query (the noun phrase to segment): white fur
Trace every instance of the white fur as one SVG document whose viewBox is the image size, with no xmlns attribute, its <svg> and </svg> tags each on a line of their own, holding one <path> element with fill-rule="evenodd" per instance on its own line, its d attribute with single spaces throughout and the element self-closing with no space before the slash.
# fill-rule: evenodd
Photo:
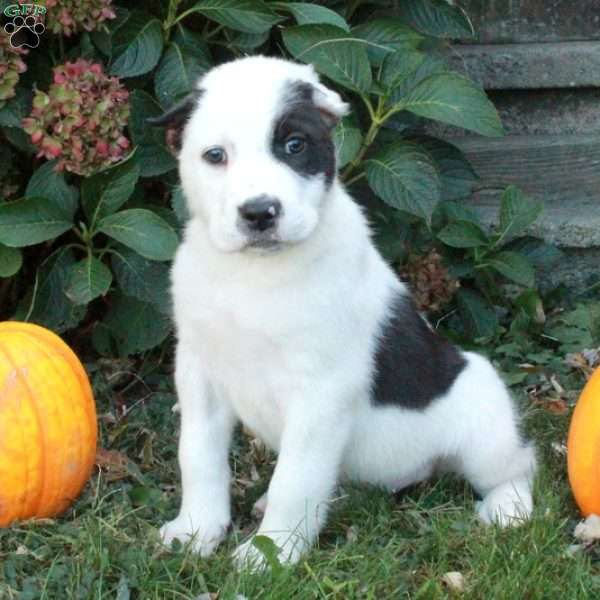
<svg viewBox="0 0 600 600">
<path fill-rule="evenodd" d="M 193 548 L 206 557 L 224 537 L 230 520 L 228 449 L 235 421 L 241 420 L 280 455 L 262 507 L 265 514 L 257 533 L 270 536 L 281 549 L 281 560 L 294 562 L 311 546 L 325 520 L 330 499 L 337 481 L 344 477 L 397 489 L 421 480 L 441 469 L 462 473 L 483 498 L 477 512 L 486 523 L 510 524 L 532 513 L 531 486 L 535 465 L 534 448 L 522 444 L 517 431 L 517 416 L 507 391 L 489 362 L 476 354 L 464 353 L 467 364 L 448 392 L 422 412 L 391 406 L 373 406 L 370 396 L 376 338 L 394 295 L 407 291 L 374 248 L 364 216 L 336 179 L 328 189 L 322 177 L 302 178 L 269 153 L 269 138 L 286 83 L 300 79 L 319 87 L 313 98 L 329 114 L 340 117 L 347 109 L 339 97 L 320 84 L 311 68 L 275 59 L 253 56 L 213 69 L 199 84 L 206 91 L 186 127 L 180 159 L 181 182 L 192 214 L 174 264 L 172 275 L 177 335 L 176 382 L 181 410 L 180 462 L 183 490 L 180 515 L 161 529 L 163 540 L 192 540 Z M 246 198 L 265 193 L 281 199 L 284 213 L 276 234 L 283 244 L 277 252 L 265 253 L 248 247 L 245 235 L 236 224 L 237 208 Z M 224 145 L 231 160 L 225 167 L 206 164 L 200 156 L 212 145 Z M 249 540 L 235 552 L 240 566 L 262 558 Z"/>
</svg>

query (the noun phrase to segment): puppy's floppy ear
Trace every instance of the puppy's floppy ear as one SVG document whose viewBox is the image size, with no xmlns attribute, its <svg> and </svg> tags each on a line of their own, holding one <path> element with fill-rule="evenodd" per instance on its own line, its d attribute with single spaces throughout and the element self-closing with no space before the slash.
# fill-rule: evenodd
<svg viewBox="0 0 600 600">
<path fill-rule="evenodd" d="M 146 119 L 146 123 L 152 126 L 161 127 L 178 127 L 184 123 L 190 115 L 193 110 L 197 105 L 198 101 L 202 94 L 202 90 L 195 90 L 171 107 L 164 113 L 157 117 L 153 117 Z"/>
<path fill-rule="evenodd" d="M 343 116 L 347 115 L 350 111 L 349 105 L 343 101 L 339 94 L 320 83 L 313 85 L 313 102 L 319 110 L 327 124 L 331 127 L 335 126 Z"/>
</svg>

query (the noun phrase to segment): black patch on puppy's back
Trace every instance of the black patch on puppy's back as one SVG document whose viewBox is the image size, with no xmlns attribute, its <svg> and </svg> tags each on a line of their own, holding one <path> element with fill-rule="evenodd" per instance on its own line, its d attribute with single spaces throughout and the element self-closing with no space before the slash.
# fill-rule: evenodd
<svg viewBox="0 0 600 600">
<path fill-rule="evenodd" d="M 372 403 L 376 406 L 396 406 L 409 409 L 424 410 L 437 398 L 447 392 L 467 363 L 455 346 L 432 330 L 418 313 L 411 298 L 400 293 L 390 305 L 388 318 L 382 325 L 377 345 L 372 390 Z"/>
<path fill-rule="evenodd" d="M 335 149 L 332 139 L 330 126 L 312 100 L 313 89 L 311 85 L 306 83 L 293 83 L 284 98 L 284 110 L 275 123 L 271 145 L 273 155 L 302 176 L 309 177 L 324 174 L 327 185 L 330 185 L 335 173 Z M 291 134 L 301 134 L 306 141 L 306 148 L 300 154 L 286 154 L 285 149 L 285 142 Z"/>
</svg>

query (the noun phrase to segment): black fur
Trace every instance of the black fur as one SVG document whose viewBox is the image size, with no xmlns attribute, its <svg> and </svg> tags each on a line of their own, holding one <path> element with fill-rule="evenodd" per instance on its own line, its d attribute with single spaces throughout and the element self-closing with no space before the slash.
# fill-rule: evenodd
<svg viewBox="0 0 600 600">
<path fill-rule="evenodd" d="M 376 363 L 372 391 L 372 401 L 375 406 L 394 406 L 417 410 L 424 410 L 438 397 L 447 392 L 465 366 L 466 361 L 454 346 L 429 328 L 418 313 L 412 301 L 408 296 L 398 295 L 390 307 L 390 313 L 381 330 L 375 359 Z"/>
<path fill-rule="evenodd" d="M 335 150 L 331 135 L 331 129 L 330 125 L 313 102 L 312 97 L 313 88 L 310 84 L 302 83 L 294 83 L 284 98 L 284 111 L 277 121 L 274 128 L 271 149 L 275 157 L 289 166 L 295 171 L 305 177 L 310 177 L 320 174 L 324 174 L 327 185 L 330 185 L 335 174 Z M 288 137 L 295 133 L 301 134 L 306 141 L 306 147 L 300 154 L 285 154 L 285 143 Z"/>
<path fill-rule="evenodd" d="M 203 91 L 197 90 L 188 95 L 168 109 L 165 113 L 157 117 L 146 118 L 146 122 L 151 126 L 164 127 L 177 127 L 183 124 L 189 117 L 194 108 L 197 106 L 198 101 Z"/>
</svg>

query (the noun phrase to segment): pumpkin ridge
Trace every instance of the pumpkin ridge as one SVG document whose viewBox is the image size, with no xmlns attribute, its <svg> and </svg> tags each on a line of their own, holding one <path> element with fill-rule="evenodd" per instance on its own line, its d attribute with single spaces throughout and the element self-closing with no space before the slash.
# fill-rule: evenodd
<svg viewBox="0 0 600 600">
<path fill-rule="evenodd" d="M 48 349 L 46 344 L 39 336 L 33 335 L 27 330 L 22 333 L 31 340 L 33 340 L 37 350 L 47 358 L 51 367 L 59 379 L 62 375 L 56 363 L 56 359 Z M 70 483 L 69 488 L 73 488 L 73 482 L 68 482 L 63 478 L 59 478 L 51 499 L 47 499 L 46 503 L 53 508 L 62 505 L 65 494 L 65 484 Z M 71 362 L 67 361 L 67 357 L 65 353 L 61 352 L 57 355 L 64 360 L 69 368 L 73 373 L 78 383 L 81 383 L 75 373 Z M 63 423 L 66 412 L 63 408 L 63 402 L 56 405 L 59 410 L 59 420 Z M 83 439 L 80 418 L 76 420 L 80 441 Z M 77 447 L 79 464 L 82 462 L 82 442 Z M 66 452 L 63 451 L 62 455 L 61 468 L 64 468 L 66 461 Z M 73 501 L 74 492 L 73 495 L 69 494 L 69 499 Z M 77 487 L 79 488 L 81 482 L 77 480 Z M 69 493 L 73 490 L 69 489 Z"/>
<path fill-rule="evenodd" d="M 79 358 L 66 342 L 59 336 L 51 331 L 33 323 L 27 323 L 26 333 L 46 346 L 48 341 L 52 342 L 53 350 L 62 356 L 72 368 L 78 379 L 82 383 L 82 387 L 87 393 L 88 389 L 91 393 L 91 388 L 87 374 L 84 369 Z M 26 332 L 22 329 L 14 329 L 18 332 Z"/>
<path fill-rule="evenodd" d="M 62 356 L 63 356 L 74 372 L 88 401 L 84 403 L 86 415 L 91 422 L 96 420 L 93 402 L 93 391 L 87 374 L 77 355 L 60 337 L 51 331 L 32 323 L 28 323 L 27 332 L 45 346 L 48 340 L 52 341 L 55 344 L 54 349 Z"/>
<path fill-rule="evenodd" d="M 0 349 L 8 362 L 12 366 L 17 378 L 23 383 L 28 392 L 29 403 L 35 416 L 37 426 L 38 442 L 40 448 L 44 448 L 44 444 L 45 438 L 40 426 L 40 416 L 35 405 L 31 389 L 27 381 L 23 376 L 20 369 L 16 364 L 10 352 L 4 345 L 0 345 Z M 25 508 L 28 503 L 28 499 L 27 494 L 23 494 L 20 511 L 14 511 L 9 522 L 26 517 L 25 512 Z M 27 452 L 25 455 L 26 472 L 25 481 L 26 482 L 25 489 L 28 489 L 28 485 L 30 478 L 31 467 Z M 46 478 L 45 468 L 41 470 L 42 473 L 40 485 L 40 491 L 37 498 L 37 506 L 41 497 L 42 497 Z M 45 453 L 42 452 L 43 461 L 45 466 Z"/>
</svg>

